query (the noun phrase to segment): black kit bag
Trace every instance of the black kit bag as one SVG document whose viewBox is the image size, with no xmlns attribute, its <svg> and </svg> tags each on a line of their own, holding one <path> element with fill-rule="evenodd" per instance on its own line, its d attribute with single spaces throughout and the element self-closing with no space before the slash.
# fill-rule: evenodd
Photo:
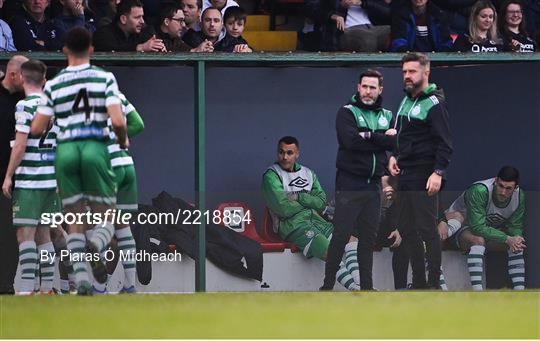
<svg viewBox="0 0 540 341">
<path fill-rule="evenodd" d="M 226 271 L 239 276 L 252 279 L 262 280 L 263 262 L 262 249 L 260 244 L 226 227 L 213 224 L 206 225 L 206 255 L 209 260 L 217 266 Z M 178 249 L 185 253 L 194 260 L 197 256 L 196 235 L 199 224 L 184 224 L 184 220 L 190 214 L 180 214 L 180 218 L 177 224 L 169 224 L 164 239 L 167 243 L 176 245 Z M 178 210 L 194 212 L 195 208 L 179 198 L 174 198 L 166 192 L 162 192 L 155 198 L 152 201 L 155 208 L 162 212 L 169 213 L 176 217 Z"/>
</svg>

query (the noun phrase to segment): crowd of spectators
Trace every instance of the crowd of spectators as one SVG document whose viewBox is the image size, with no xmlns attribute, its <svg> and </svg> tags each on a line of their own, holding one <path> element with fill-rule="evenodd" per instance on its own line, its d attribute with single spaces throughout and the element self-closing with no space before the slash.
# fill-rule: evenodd
<svg viewBox="0 0 540 341">
<path fill-rule="evenodd" d="M 120 52 L 253 52 L 242 35 L 248 17 L 245 12 L 234 0 L 211 0 L 204 3 L 200 0 L 170 0 L 158 1 L 158 6 L 148 6 L 139 0 L 16 0 L 2 10 L 0 25 L 2 32 L 0 39 L 0 51 L 8 52 L 21 51 L 61 51 L 63 44 L 63 35 L 73 27 L 83 27 L 93 34 L 94 47 L 96 51 L 105 52 L 115 51 Z M 4 1 L 0 0 L 0 8 L 4 6 Z"/>
<path fill-rule="evenodd" d="M 402 52 L 409 51 L 432 52 L 535 52 L 540 32 L 540 0 L 304 0 L 305 23 L 299 34 L 299 45 L 301 50 L 313 51 Z M 247 19 L 247 14 L 235 0 L 13 0 L 9 2 L 0 0 L 0 51 L 59 51 L 62 47 L 64 34 L 73 27 L 82 26 L 94 34 L 95 51 L 184 52 L 249 52 L 253 51 L 242 35 Z"/>
<path fill-rule="evenodd" d="M 532 0 L 443 0 L 306 0 L 304 9 L 305 23 L 299 34 L 303 49 L 312 51 L 403 52 L 408 51 L 431 52 L 532 52 L 536 52 L 536 42 L 540 36 L 540 0 Z"/>
</svg>

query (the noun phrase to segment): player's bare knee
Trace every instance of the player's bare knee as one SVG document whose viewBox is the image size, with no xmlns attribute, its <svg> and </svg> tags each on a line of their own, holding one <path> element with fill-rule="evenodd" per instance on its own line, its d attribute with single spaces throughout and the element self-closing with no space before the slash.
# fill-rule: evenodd
<svg viewBox="0 0 540 341">
<path fill-rule="evenodd" d="M 38 239 L 38 238 L 45 243 L 50 242 L 51 240 L 50 234 L 50 230 L 48 226 L 39 226 L 36 230 L 36 239 Z"/>
<path fill-rule="evenodd" d="M 27 227 L 19 227 L 16 232 L 17 240 L 19 244 L 26 241 L 34 241 L 35 237 L 35 228 Z"/>
<path fill-rule="evenodd" d="M 485 246 L 485 239 L 483 237 L 479 236 L 475 236 L 471 237 L 470 241 L 472 245 Z"/>
<path fill-rule="evenodd" d="M 445 215 L 447 221 L 451 219 L 455 219 L 456 220 L 461 224 L 463 224 L 464 220 L 465 220 L 463 215 L 459 212 L 455 211 L 456 212 L 447 212 Z"/>
</svg>

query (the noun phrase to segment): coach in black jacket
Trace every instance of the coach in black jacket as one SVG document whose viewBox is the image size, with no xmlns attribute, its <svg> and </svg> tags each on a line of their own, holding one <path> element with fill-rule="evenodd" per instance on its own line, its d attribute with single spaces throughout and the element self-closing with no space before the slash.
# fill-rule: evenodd
<svg viewBox="0 0 540 341">
<path fill-rule="evenodd" d="M 423 259 L 423 250 L 415 249 L 414 235 L 419 234 L 426 245 L 426 254 L 429 270 L 428 283 L 424 282 L 426 277 L 413 279 L 413 286 L 420 289 L 424 288 L 439 289 L 441 258 L 441 247 L 436 225 L 438 210 L 438 194 L 441 189 L 453 150 L 447 110 L 443 91 L 434 84 L 429 83 L 430 65 L 426 55 L 419 53 L 407 53 L 402 60 L 402 69 L 406 93 L 396 116 L 397 128 L 396 155 L 389 158 L 389 170 L 392 176 L 399 176 L 398 194 L 396 200 L 399 230 L 403 233 L 403 242 L 412 256 L 420 254 Z"/>
<path fill-rule="evenodd" d="M 380 179 L 384 172 L 384 168 L 387 161 L 386 151 L 395 148 L 395 130 L 390 128 L 394 125 L 392 112 L 382 108 L 382 74 L 373 70 L 367 70 L 360 75 L 357 93 L 348 104 L 339 109 L 336 120 L 336 127 L 339 146 L 336 165 L 337 169 L 336 182 L 336 208 L 333 222 L 334 229 L 327 256 L 324 283 L 320 290 L 329 290 L 333 288 L 337 272 L 345 246 L 354 230 L 358 239 L 357 251 L 360 279 L 359 284 L 362 290 L 373 290 L 372 274 L 373 252 L 380 219 Z"/>
<path fill-rule="evenodd" d="M 9 162 L 11 151 L 10 141 L 15 138 L 15 104 L 24 97 L 20 74 L 20 68 L 22 64 L 28 60 L 25 56 L 17 55 L 10 59 L 7 65 L 5 76 L 0 79 L 0 178 L 3 183 Z M 18 264 L 18 245 L 16 235 L 16 230 L 12 224 L 12 202 L 0 193 L 0 294 L 14 294 L 14 280 Z"/>
</svg>

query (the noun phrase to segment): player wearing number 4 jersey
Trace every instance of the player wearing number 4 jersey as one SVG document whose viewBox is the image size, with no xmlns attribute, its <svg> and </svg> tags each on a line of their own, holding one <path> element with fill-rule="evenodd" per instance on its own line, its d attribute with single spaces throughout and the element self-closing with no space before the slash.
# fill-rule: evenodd
<svg viewBox="0 0 540 341">
<path fill-rule="evenodd" d="M 42 213 L 55 213 L 60 211 L 59 201 L 57 197 L 54 165 L 55 141 L 58 128 L 51 123 L 42 135 L 30 134 L 30 126 L 38 106 L 46 102 L 45 98 L 42 93 L 42 87 L 45 82 L 46 66 L 39 60 L 29 60 L 22 64 L 21 71 L 26 98 L 17 103 L 15 115 L 16 123 L 15 127 L 16 135 L 7 173 L 2 187 L 4 194 L 9 198 L 13 197 L 13 222 L 17 230 L 17 237 L 19 244 L 20 283 L 17 294 L 26 295 L 33 293 L 35 280 L 41 269 L 41 292 L 46 293 L 52 293 L 52 289 L 54 274 L 54 264 L 51 257 L 55 251 L 50 238 L 49 226 L 40 225 L 40 218 Z M 12 197 L 11 192 L 13 173 L 15 177 L 15 188 Z M 46 252 L 50 255 L 46 258 L 37 256 Z"/>
<path fill-rule="evenodd" d="M 63 52 L 67 55 L 68 67 L 60 71 L 58 75 L 46 83 L 44 90 L 47 100 L 46 104 L 39 107 L 31 128 L 32 134 L 38 134 L 44 131 L 50 119 L 54 114 L 60 131 L 57 136 L 58 147 L 56 152 L 55 167 L 60 195 L 65 211 L 72 213 L 86 213 L 85 203 L 89 204 L 92 213 L 101 213 L 103 218 L 109 218 L 104 213 L 109 209 L 113 209 L 116 201 L 116 184 L 107 147 L 109 136 L 108 118 L 110 118 L 121 147 L 126 149 L 129 143 L 126 132 L 126 123 L 121 111 L 118 87 L 114 75 L 101 69 L 90 65 L 90 56 L 93 51 L 91 35 L 82 26 L 71 30 L 66 34 Z M 69 224 L 68 249 L 71 255 L 79 294 L 92 294 L 92 287 L 86 270 L 85 259 L 89 260 L 97 281 L 102 283 L 106 281 L 106 269 L 99 256 L 109 243 L 114 233 L 114 227 L 109 220 L 98 226 L 90 239 L 86 241 L 83 224 Z"/>
</svg>

